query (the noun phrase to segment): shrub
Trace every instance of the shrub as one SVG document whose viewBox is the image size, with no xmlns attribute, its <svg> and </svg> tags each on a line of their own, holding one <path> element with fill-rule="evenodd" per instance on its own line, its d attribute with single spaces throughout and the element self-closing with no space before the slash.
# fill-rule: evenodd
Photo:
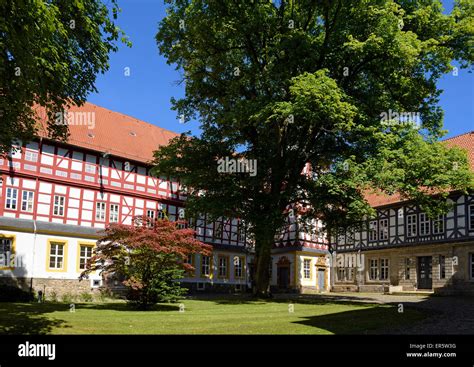
<svg viewBox="0 0 474 367">
<path fill-rule="evenodd" d="M 58 296 L 56 292 L 56 290 L 55 292 L 54 290 L 50 292 L 49 296 L 49 300 L 52 302 L 58 302 Z"/>
<path fill-rule="evenodd" d="M 0 302 L 29 302 L 35 299 L 34 293 L 30 291 L 26 291 L 22 289 L 15 286 L 7 285 L 0 285 Z"/>
<path fill-rule="evenodd" d="M 80 297 L 83 302 L 91 302 L 93 301 L 93 297 L 92 294 L 85 292 L 83 293 L 81 293 Z"/>
<path fill-rule="evenodd" d="M 61 296 L 61 301 L 65 303 L 72 303 L 74 301 L 75 297 L 74 295 L 67 293 L 66 293 Z"/>
</svg>

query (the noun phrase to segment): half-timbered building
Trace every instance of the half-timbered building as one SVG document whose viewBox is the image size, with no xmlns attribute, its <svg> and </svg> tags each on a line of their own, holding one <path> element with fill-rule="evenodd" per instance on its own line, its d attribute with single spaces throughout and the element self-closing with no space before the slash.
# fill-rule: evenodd
<svg viewBox="0 0 474 367">
<path fill-rule="evenodd" d="M 101 274 L 92 274 L 88 280 L 78 281 L 79 274 L 83 271 L 102 230 L 110 223 L 121 223 L 131 225 L 134 216 L 145 215 L 151 218 L 184 219 L 186 195 L 176 179 L 164 177 L 152 177 L 149 173 L 154 150 L 178 134 L 87 102 L 83 107 L 72 107 L 68 112 L 70 137 L 65 142 L 48 139 L 45 127 L 46 115 L 39 110 L 39 138 L 26 144 L 19 142 L 7 157 L 0 157 L 0 281 L 12 283 L 50 295 L 55 294 L 91 292 L 105 286 Z M 251 286 L 252 260 L 252 247 L 246 237 L 246 226 L 238 219 L 222 218 L 212 221 L 205 215 L 192 221 L 197 238 L 213 247 L 212 256 L 191 256 L 189 260 L 196 270 L 183 279 L 183 283 L 194 291 L 244 291 Z M 288 218 L 288 225 L 276 239 L 270 270 L 272 288 L 286 290 L 324 290 L 329 288 L 329 268 L 326 239 L 320 230 L 321 224 L 316 220 L 304 226 L 299 225 L 295 215 Z"/>
<path fill-rule="evenodd" d="M 376 209 L 377 217 L 361 222 L 357 229 L 349 231 L 338 237 L 335 245 L 334 262 L 335 268 L 333 289 L 337 291 L 430 291 L 438 293 L 474 293 L 474 191 L 467 194 L 455 192 L 449 194 L 450 211 L 445 214 L 432 219 L 414 203 L 409 201 L 402 201 L 396 196 L 385 196 L 373 194 L 368 196 L 369 203 Z M 474 131 L 444 141 L 449 146 L 455 145 L 467 150 L 470 166 L 474 171 Z"/>
</svg>

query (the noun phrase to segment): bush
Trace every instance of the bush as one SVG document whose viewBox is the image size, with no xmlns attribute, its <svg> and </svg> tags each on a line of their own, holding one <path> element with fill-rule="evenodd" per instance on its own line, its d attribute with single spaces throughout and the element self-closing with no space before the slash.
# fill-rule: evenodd
<svg viewBox="0 0 474 367">
<path fill-rule="evenodd" d="M 84 292 L 85 293 L 81 293 L 80 297 L 83 302 L 91 302 L 93 301 L 93 297 L 90 293 Z"/>
<path fill-rule="evenodd" d="M 58 296 L 57 294 L 54 290 L 50 292 L 49 296 L 49 300 L 52 302 L 58 302 Z"/>
<path fill-rule="evenodd" d="M 20 288 L 14 286 L 8 285 L 0 285 L 0 302 L 29 302 L 35 299 L 34 293 L 30 291 L 26 291 Z"/>
<path fill-rule="evenodd" d="M 67 293 L 66 293 L 61 296 L 61 301 L 65 303 L 72 303 L 74 301 L 75 297 L 74 295 Z"/>
</svg>

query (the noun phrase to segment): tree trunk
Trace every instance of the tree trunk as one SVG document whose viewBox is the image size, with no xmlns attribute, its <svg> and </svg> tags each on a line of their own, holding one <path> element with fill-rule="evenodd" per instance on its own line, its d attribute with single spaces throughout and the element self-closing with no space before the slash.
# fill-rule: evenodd
<svg viewBox="0 0 474 367">
<path fill-rule="evenodd" d="M 263 229 L 259 235 L 256 235 L 256 241 L 255 245 L 256 251 L 256 265 L 254 277 L 255 280 L 254 295 L 258 297 L 269 297 L 269 268 L 271 256 L 271 252 L 274 242 L 275 230 L 269 229 L 268 227 Z"/>
</svg>

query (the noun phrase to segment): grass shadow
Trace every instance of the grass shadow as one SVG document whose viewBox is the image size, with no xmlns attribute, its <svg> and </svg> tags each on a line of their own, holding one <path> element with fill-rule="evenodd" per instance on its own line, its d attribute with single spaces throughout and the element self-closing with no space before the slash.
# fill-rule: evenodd
<svg viewBox="0 0 474 367">
<path fill-rule="evenodd" d="M 330 331 L 335 334 L 388 334 L 405 325 L 410 324 L 424 320 L 427 316 L 427 314 L 418 310 L 407 308 L 401 314 L 394 305 L 379 305 L 374 307 L 366 307 L 361 309 L 335 313 L 306 317 L 299 321 L 293 323 L 300 324 Z"/>
<path fill-rule="evenodd" d="M 0 334 L 27 334 L 42 335 L 50 333 L 54 328 L 63 327 L 65 328 L 70 327 L 62 320 L 56 319 L 46 315 L 47 314 L 61 309 L 56 304 L 41 304 L 41 305 L 34 303 L 0 303 Z"/>
</svg>

